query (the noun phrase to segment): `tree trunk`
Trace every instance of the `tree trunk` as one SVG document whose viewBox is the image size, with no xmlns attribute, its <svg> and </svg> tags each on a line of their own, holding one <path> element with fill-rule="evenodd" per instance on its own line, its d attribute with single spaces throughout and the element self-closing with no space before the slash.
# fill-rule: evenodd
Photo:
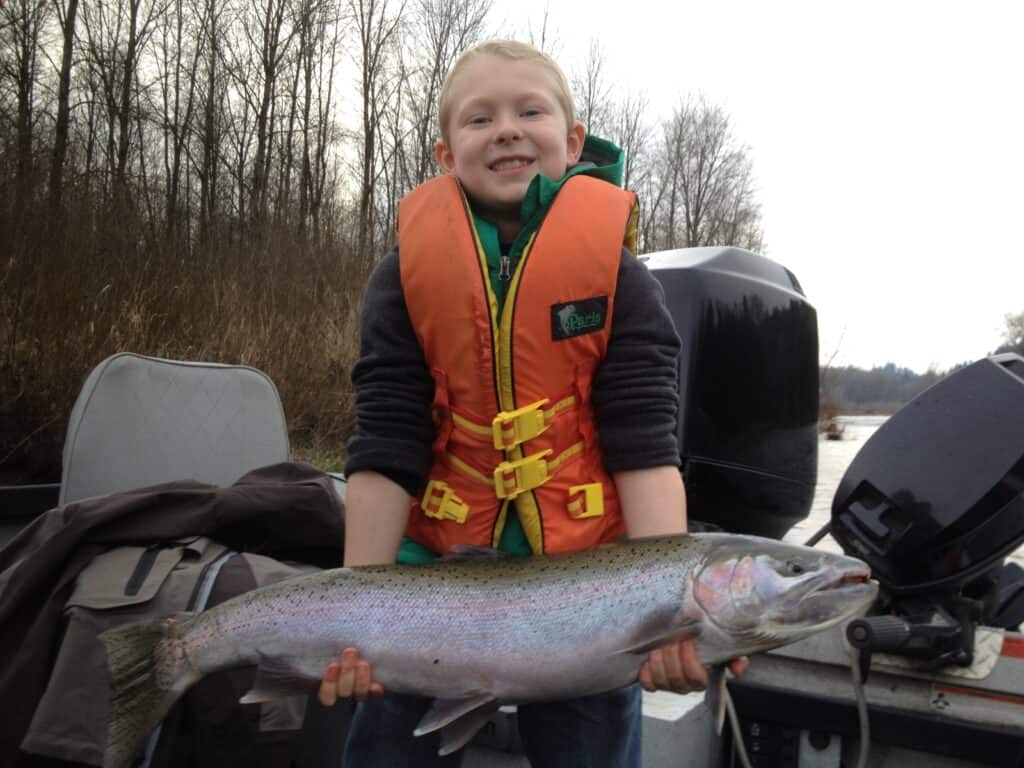
<svg viewBox="0 0 1024 768">
<path fill-rule="evenodd" d="M 125 192 L 130 137 L 132 84 L 135 78 L 136 61 L 138 42 L 138 19 L 141 0 L 129 0 L 129 36 L 124 60 L 118 110 L 118 123 L 117 156 L 115 178 L 115 187 L 120 195 Z"/>
<path fill-rule="evenodd" d="M 54 144 L 51 163 L 49 188 L 51 208 L 55 210 L 59 208 L 62 202 L 64 165 L 67 151 L 70 117 L 69 99 L 75 34 L 75 26 L 79 0 L 68 0 L 67 8 L 62 22 L 63 44 L 58 86 L 58 101 L 54 137 Z"/>
</svg>

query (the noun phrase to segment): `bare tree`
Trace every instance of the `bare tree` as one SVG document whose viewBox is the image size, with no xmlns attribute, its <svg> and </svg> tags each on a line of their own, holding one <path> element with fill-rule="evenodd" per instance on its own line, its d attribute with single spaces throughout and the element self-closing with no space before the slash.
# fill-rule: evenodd
<svg viewBox="0 0 1024 768">
<path fill-rule="evenodd" d="M 335 73 L 339 48 L 341 43 L 339 9 L 332 4 L 325 4 L 315 22 L 312 39 L 316 43 L 305 46 L 307 54 L 303 60 L 304 74 L 303 143 L 300 206 L 300 219 L 304 228 L 308 216 L 316 239 L 322 237 L 321 218 L 328 181 L 327 177 L 330 149 L 335 140 L 332 114 Z"/>
<path fill-rule="evenodd" d="M 528 22 L 526 33 L 528 42 L 536 48 L 556 58 L 561 45 L 556 32 L 549 27 L 550 17 L 550 8 L 546 3 L 538 29 L 534 30 L 533 21 Z"/>
<path fill-rule="evenodd" d="M 266 6 L 256 6 L 256 0 L 252 0 L 250 19 L 256 24 L 246 24 L 246 31 L 257 53 L 259 89 L 255 110 L 256 123 L 255 130 L 256 152 L 253 162 L 251 212 L 257 221 L 265 221 L 267 210 L 267 190 L 270 167 L 270 150 L 272 119 L 272 109 L 276 106 L 275 93 L 282 63 L 295 34 L 295 28 L 290 24 L 288 0 L 262 0 Z"/>
<path fill-rule="evenodd" d="M 85 37 L 85 61 L 89 93 L 87 103 L 91 104 L 87 161 L 87 171 L 92 169 L 93 147 L 98 144 L 104 155 L 104 194 L 108 193 L 114 174 L 116 150 L 117 96 L 116 83 L 119 63 L 117 53 L 121 38 L 121 8 L 116 8 L 113 14 L 107 13 L 102 5 L 86 3 L 82 8 Z"/>
<path fill-rule="evenodd" d="M 184 0 L 171 0 L 161 26 L 160 55 L 158 66 L 160 70 L 161 117 L 159 122 L 162 129 L 165 196 L 164 214 L 166 230 L 173 234 L 188 214 L 190 190 L 186 184 L 183 188 L 182 176 L 185 169 L 187 144 L 195 131 L 193 121 L 197 100 L 198 72 L 207 39 L 203 33 L 203 18 L 196 18 L 193 7 L 187 7 Z"/>
<path fill-rule="evenodd" d="M 642 92 L 627 91 L 625 98 L 613 105 L 609 131 L 611 140 L 617 144 L 624 152 L 623 186 L 628 189 L 634 189 L 642 185 L 645 178 L 651 132 L 649 125 L 644 122 L 643 117 L 647 112 L 649 104 L 646 94 Z"/>
<path fill-rule="evenodd" d="M 656 162 L 658 218 L 654 225 L 656 246 L 666 248 L 729 244 L 747 247 L 760 247 L 759 208 L 754 199 L 751 164 L 744 147 L 738 145 L 733 136 L 728 118 L 720 107 L 709 104 L 702 98 L 683 101 L 663 127 L 663 144 Z"/>
<path fill-rule="evenodd" d="M 278 144 L 279 166 L 277 185 L 277 198 L 275 202 L 275 220 L 279 223 L 289 224 L 294 217 L 292 210 L 292 185 L 295 160 L 295 146 L 300 104 L 299 89 L 303 71 L 303 48 L 310 43 L 308 16 L 311 4 L 310 0 L 298 0 L 294 13 L 295 38 L 298 43 L 286 62 L 291 83 L 286 99 L 287 103 L 287 116 L 280 131 L 281 138 Z"/>
<path fill-rule="evenodd" d="M 720 203 L 709 212 L 706 239 L 711 243 L 732 245 L 754 251 L 760 251 L 763 247 L 763 235 L 760 225 L 760 206 L 755 197 L 752 163 L 744 152 L 737 152 L 731 159 L 731 168 L 722 195 Z"/>
<path fill-rule="evenodd" d="M 132 133 L 138 122 L 132 118 L 139 105 L 138 68 L 145 47 L 155 28 L 155 20 L 163 13 L 166 1 L 151 0 L 144 5 L 142 0 L 117 0 L 110 5 L 86 3 L 82 6 L 85 37 L 85 61 L 92 98 L 101 100 L 104 110 L 102 131 L 106 157 L 107 179 L 122 203 L 128 200 L 126 186 Z M 96 123 L 90 130 L 101 128 Z"/>
<path fill-rule="evenodd" d="M 300 117 L 300 129 L 302 136 L 302 153 L 299 186 L 299 203 L 298 224 L 300 232 L 305 232 L 307 223 L 311 169 L 311 156 L 310 151 L 312 127 L 311 117 L 313 101 L 312 83 L 316 52 L 321 49 L 324 31 L 323 16 L 320 5 L 313 0 L 303 0 L 300 6 L 298 23 L 299 45 L 298 53 L 299 61 L 296 71 L 296 90 L 294 101 L 298 104 L 298 75 L 302 75 L 302 113 Z"/>
<path fill-rule="evenodd" d="M 411 187 L 423 182 L 435 173 L 434 144 L 439 135 L 437 120 L 437 109 L 444 78 L 461 53 L 479 41 L 492 6 L 491 0 L 418 0 L 410 36 L 413 42 L 411 57 L 418 62 L 409 81 L 409 114 L 412 121 L 409 172 L 406 184 Z"/>
<path fill-rule="evenodd" d="M 1015 353 L 1020 355 L 1024 355 L 1024 311 L 1017 313 L 1010 313 L 1005 316 L 1006 327 L 1004 331 L 1004 339 L 1003 343 L 996 351 L 996 353 L 1010 352 Z"/>
<path fill-rule="evenodd" d="M 378 141 L 381 129 L 381 117 L 393 84 L 387 80 L 388 54 L 397 34 L 405 8 L 404 0 L 396 10 L 389 9 L 389 0 L 350 0 L 350 7 L 359 38 L 357 63 L 360 71 L 361 117 L 360 185 L 358 195 L 358 227 L 356 251 L 360 258 L 366 261 L 372 260 L 375 250 L 374 234 L 376 229 L 375 215 L 378 178 L 381 172 Z"/>
<path fill-rule="evenodd" d="M 682 192 L 681 183 L 682 168 L 685 162 L 683 148 L 683 123 L 674 118 L 662 126 L 663 138 L 656 164 L 656 204 L 650 211 L 651 221 L 645 229 L 650 230 L 652 248 L 678 248 L 678 230 L 676 219 L 680 212 Z"/>
<path fill-rule="evenodd" d="M 137 89 L 133 88 L 137 79 L 137 69 L 141 52 L 154 27 L 154 20 L 161 11 L 155 2 L 148 4 L 147 8 L 142 8 L 142 0 L 126 0 L 128 15 L 127 41 L 121 65 L 120 92 L 117 114 L 118 120 L 117 159 L 115 178 L 115 186 L 119 191 L 124 192 L 129 152 L 130 136 L 133 102 L 137 103 Z"/>
<path fill-rule="evenodd" d="M 250 153 L 256 135 L 257 115 L 261 107 L 263 91 L 261 80 L 260 50 L 263 36 L 257 29 L 260 9 L 245 5 L 217 28 L 218 53 L 221 58 L 217 66 L 222 66 L 229 81 L 225 95 L 226 109 L 223 126 L 224 162 L 232 182 L 229 207 L 236 230 L 241 230 L 243 223 L 259 221 L 259 216 L 252 204 L 256 197 L 256 172 L 249 170 L 254 158 Z"/>
<path fill-rule="evenodd" d="M 75 27 L 79 2 L 75 0 L 67 0 L 66 6 L 59 0 L 54 0 L 63 39 L 61 61 L 58 81 L 57 112 L 54 133 L 54 140 L 50 171 L 50 183 L 49 187 L 51 208 L 56 209 L 61 205 L 63 192 L 64 166 L 67 153 L 70 119 L 70 104 L 71 78 L 75 38 Z"/>
<path fill-rule="evenodd" d="M 198 163 L 200 210 L 200 243 L 207 243 L 211 238 L 214 219 L 218 209 L 218 191 L 217 174 L 223 153 L 222 144 L 222 124 L 224 88 L 220 52 L 221 16 L 223 4 L 213 0 L 204 0 L 197 12 L 200 19 L 198 36 L 203 41 L 205 77 L 200 99 L 202 115 L 200 159 Z"/>
<path fill-rule="evenodd" d="M 48 11 L 48 4 L 43 0 L 13 0 L 7 5 L 0 4 L 0 77 L 11 82 L 16 95 L 15 144 L 16 169 L 15 174 L 15 211 L 25 205 L 29 179 L 33 165 L 34 111 L 35 87 L 38 77 L 38 61 L 40 36 Z"/>
<path fill-rule="evenodd" d="M 603 53 L 599 41 L 595 38 L 590 41 L 587 55 L 582 72 L 573 77 L 572 81 L 578 119 L 583 123 L 589 133 L 602 136 L 606 135 L 609 129 L 610 116 L 613 110 L 610 85 L 605 78 Z"/>
</svg>

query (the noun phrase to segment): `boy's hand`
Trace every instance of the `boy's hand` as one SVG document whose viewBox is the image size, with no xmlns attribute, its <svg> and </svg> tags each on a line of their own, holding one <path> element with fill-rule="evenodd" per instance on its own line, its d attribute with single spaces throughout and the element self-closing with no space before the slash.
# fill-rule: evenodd
<svg viewBox="0 0 1024 768">
<path fill-rule="evenodd" d="M 707 684 L 707 670 L 697 655 L 695 643 L 691 640 L 683 640 L 653 649 L 639 671 L 639 682 L 646 691 L 666 690 L 681 693 L 686 693 L 705 689 Z M 728 666 L 733 675 L 737 677 L 743 674 L 749 666 L 749 658 L 744 656 L 731 660 Z"/>
<path fill-rule="evenodd" d="M 383 686 L 379 683 L 372 681 L 371 668 L 369 662 L 360 658 L 357 649 L 350 647 L 344 649 L 338 661 L 330 663 L 325 670 L 318 693 L 318 698 L 321 704 L 326 707 L 334 705 L 338 699 L 353 699 L 364 702 L 369 696 L 381 696 L 384 692 Z"/>
</svg>

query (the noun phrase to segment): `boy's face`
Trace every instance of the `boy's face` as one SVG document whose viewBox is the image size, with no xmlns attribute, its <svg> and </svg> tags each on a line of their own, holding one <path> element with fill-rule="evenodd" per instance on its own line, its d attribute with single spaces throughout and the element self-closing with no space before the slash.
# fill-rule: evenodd
<svg viewBox="0 0 1024 768">
<path fill-rule="evenodd" d="M 485 53 L 469 63 L 452 84 L 452 108 L 447 127 L 447 140 L 437 141 L 436 152 L 438 163 L 445 172 L 457 176 L 474 202 L 494 215 L 518 218 L 519 208 L 531 180 L 540 173 L 556 181 L 563 176 L 568 166 L 579 159 L 585 135 L 583 125 L 577 122 L 571 129 L 567 128 L 567 117 L 557 99 L 554 78 L 537 62 L 512 60 Z"/>
</svg>

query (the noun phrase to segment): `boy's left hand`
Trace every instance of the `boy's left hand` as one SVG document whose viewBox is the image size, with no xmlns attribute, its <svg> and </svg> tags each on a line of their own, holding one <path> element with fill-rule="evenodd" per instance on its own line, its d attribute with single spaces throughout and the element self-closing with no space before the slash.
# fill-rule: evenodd
<svg viewBox="0 0 1024 768">
<path fill-rule="evenodd" d="M 686 693 L 705 689 L 707 684 L 707 670 L 697 655 L 696 646 L 693 640 L 683 640 L 667 644 L 651 651 L 647 659 L 642 666 L 639 675 L 639 682 L 646 691 L 666 690 L 681 693 Z M 744 656 L 729 661 L 728 667 L 736 678 L 744 673 L 749 666 L 749 658 Z"/>
</svg>

